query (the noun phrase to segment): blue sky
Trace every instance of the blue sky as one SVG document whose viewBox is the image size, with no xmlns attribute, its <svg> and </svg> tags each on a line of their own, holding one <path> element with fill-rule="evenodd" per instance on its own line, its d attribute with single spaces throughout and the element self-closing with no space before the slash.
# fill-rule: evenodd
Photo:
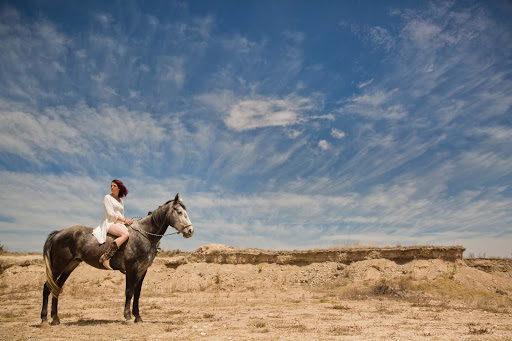
<svg viewBox="0 0 512 341">
<path fill-rule="evenodd" d="M 506 1 L 198 1 L 10 1 L 0 6 L 0 243 L 12 251 L 41 251 L 47 233 L 74 224 L 97 226 L 103 216 L 102 200 L 113 178 L 122 179 L 131 191 L 124 203 L 127 217 L 142 215 L 181 193 L 197 232 L 192 239 L 164 237 L 163 248 L 191 250 L 208 243 L 272 249 L 301 249 L 335 247 L 355 243 L 382 246 L 425 244 L 466 246 L 466 255 L 512 256 L 512 23 L 512 5 Z"/>
</svg>

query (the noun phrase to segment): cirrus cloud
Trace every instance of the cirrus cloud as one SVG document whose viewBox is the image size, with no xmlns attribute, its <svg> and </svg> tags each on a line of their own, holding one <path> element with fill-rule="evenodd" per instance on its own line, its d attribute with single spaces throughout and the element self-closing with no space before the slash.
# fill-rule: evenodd
<svg viewBox="0 0 512 341">
<path fill-rule="evenodd" d="M 242 131 L 255 129 L 259 128 L 281 126 L 287 126 L 297 124 L 305 121 L 306 117 L 304 116 L 305 112 L 315 109 L 315 104 L 308 98 L 302 98 L 290 97 L 282 99 L 273 99 L 241 100 L 231 106 L 227 115 L 224 119 L 226 126 L 231 129 L 237 131 Z"/>
</svg>

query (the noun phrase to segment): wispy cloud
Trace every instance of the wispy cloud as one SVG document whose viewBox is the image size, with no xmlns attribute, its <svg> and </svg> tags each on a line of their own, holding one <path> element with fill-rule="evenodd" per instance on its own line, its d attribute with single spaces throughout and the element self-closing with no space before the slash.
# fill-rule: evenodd
<svg viewBox="0 0 512 341">
<path fill-rule="evenodd" d="M 373 78 L 369 80 L 361 83 L 359 85 L 358 83 L 358 88 L 360 88 L 361 89 L 366 87 L 373 83 L 374 79 Z"/>
<path fill-rule="evenodd" d="M 242 100 L 232 105 L 229 109 L 228 115 L 224 119 L 226 126 L 234 130 L 239 131 L 250 130 L 258 128 L 278 126 L 285 126 L 294 125 L 303 122 L 307 119 L 303 113 L 315 109 L 315 105 L 310 99 L 292 96 L 287 98 L 281 99 Z"/>
<path fill-rule="evenodd" d="M 396 99 L 399 89 L 396 88 L 388 91 L 376 90 L 368 91 L 347 101 L 340 110 L 341 113 L 346 114 L 354 114 L 363 116 L 374 119 L 385 119 L 396 120 L 404 118 L 407 116 L 407 111 L 401 103 Z"/>
</svg>

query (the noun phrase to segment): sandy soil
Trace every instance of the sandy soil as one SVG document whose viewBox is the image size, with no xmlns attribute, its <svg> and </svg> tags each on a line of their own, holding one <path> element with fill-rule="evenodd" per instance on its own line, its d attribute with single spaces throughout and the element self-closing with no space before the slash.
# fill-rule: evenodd
<svg viewBox="0 0 512 341">
<path fill-rule="evenodd" d="M 499 264 L 487 259 L 469 264 L 462 260 L 451 262 L 437 259 L 412 261 L 401 264 L 385 259 L 375 259 L 345 264 L 333 262 L 314 263 L 302 266 L 271 264 L 219 264 L 199 262 L 176 266 L 172 258 L 158 256 L 148 273 L 142 289 L 141 306 L 142 323 L 125 322 L 123 317 L 124 295 L 124 277 L 121 273 L 98 270 L 83 264 L 78 267 L 67 282 L 59 301 L 60 326 L 40 327 L 40 315 L 44 268 L 41 255 L 0 255 L 0 340 L 294 340 L 512 340 L 512 261 L 503 261 Z"/>
</svg>

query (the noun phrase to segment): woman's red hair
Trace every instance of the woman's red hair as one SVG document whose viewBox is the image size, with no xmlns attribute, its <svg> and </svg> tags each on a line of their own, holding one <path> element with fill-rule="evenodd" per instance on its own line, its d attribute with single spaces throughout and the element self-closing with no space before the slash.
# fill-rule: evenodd
<svg viewBox="0 0 512 341">
<path fill-rule="evenodd" d="M 126 186 L 125 186 L 121 180 L 115 179 L 111 181 L 117 184 L 119 189 L 119 193 L 118 197 L 121 198 L 127 196 L 128 192 L 128 190 Z"/>
</svg>

